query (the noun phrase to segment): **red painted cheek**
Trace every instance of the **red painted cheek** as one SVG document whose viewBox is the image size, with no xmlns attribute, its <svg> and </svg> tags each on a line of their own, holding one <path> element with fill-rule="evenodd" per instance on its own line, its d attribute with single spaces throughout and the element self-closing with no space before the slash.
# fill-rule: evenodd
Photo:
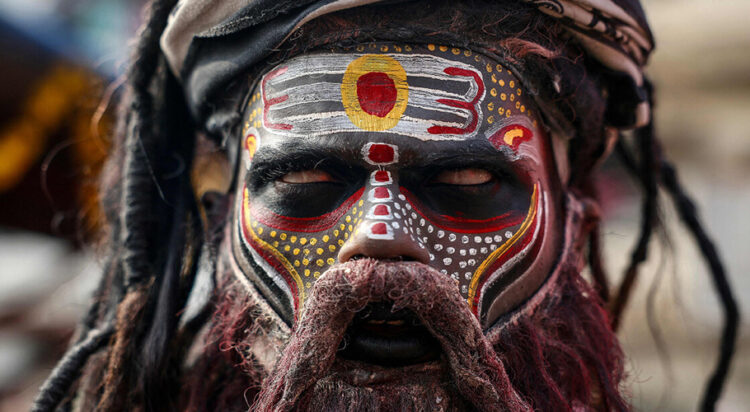
<svg viewBox="0 0 750 412">
<path fill-rule="evenodd" d="M 371 72 L 360 76 L 357 82 L 357 95 L 360 106 L 365 113 L 383 118 L 392 110 L 395 105 L 397 96 L 397 91 L 394 82 L 387 74 L 380 72 Z"/>
</svg>

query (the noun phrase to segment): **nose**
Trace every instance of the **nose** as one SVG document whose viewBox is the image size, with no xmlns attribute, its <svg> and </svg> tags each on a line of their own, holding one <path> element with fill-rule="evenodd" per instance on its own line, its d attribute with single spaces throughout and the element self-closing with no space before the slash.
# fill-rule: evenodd
<svg viewBox="0 0 750 412">
<path fill-rule="evenodd" d="M 425 264 L 429 264 L 429 253 L 423 243 L 411 233 L 403 230 L 405 225 L 400 216 L 392 210 L 392 202 L 382 201 L 391 197 L 391 190 L 399 190 L 391 185 L 386 192 L 386 188 L 374 188 L 370 190 L 370 197 L 365 205 L 367 215 L 353 235 L 341 248 L 338 255 L 339 262 L 346 262 L 354 259 L 366 257 L 382 260 L 392 260 L 415 261 Z"/>
</svg>

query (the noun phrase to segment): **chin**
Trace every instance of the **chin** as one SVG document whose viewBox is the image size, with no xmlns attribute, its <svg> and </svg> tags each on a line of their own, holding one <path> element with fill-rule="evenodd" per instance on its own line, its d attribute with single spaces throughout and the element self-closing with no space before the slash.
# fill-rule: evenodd
<svg viewBox="0 0 750 412">
<path fill-rule="evenodd" d="M 451 279 L 425 265 L 412 262 L 385 263 L 366 259 L 333 267 L 317 280 L 299 318 L 291 329 L 279 326 L 283 324 L 257 292 L 248 293 L 247 283 L 229 279 L 220 288 L 213 325 L 206 335 L 205 345 L 183 386 L 192 393 L 183 406 L 192 410 L 309 410 L 313 411 L 422 410 L 625 410 L 629 408 L 622 395 L 623 356 L 602 304 L 573 266 L 559 268 L 533 297 L 484 331 Z"/>
</svg>

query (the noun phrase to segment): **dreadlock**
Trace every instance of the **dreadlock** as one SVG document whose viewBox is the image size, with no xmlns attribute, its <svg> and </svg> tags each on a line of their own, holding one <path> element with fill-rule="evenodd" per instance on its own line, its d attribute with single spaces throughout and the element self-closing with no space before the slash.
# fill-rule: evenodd
<svg viewBox="0 0 750 412">
<path fill-rule="evenodd" d="M 37 411 L 69 410 L 75 385 L 83 385 L 79 376 L 86 373 L 95 375 L 90 404 L 100 410 L 175 410 L 175 402 L 186 348 L 208 317 L 200 316 L 177 328 L 198 268 L 198 261 L 211 254 L 214 235 L 201 226 L 196 199 L 189 179 L 195 142 L 197 127 L 185 119 L 191 119 L 179 83 L 169 70 L 158 43 L 177 0 L 151 0 L 133 55 L 122 100 L 113 151 L 102 181 L 102 199 L 107 220 L 109 245 L 102 279 L 72 345 L 42 388 L 32 410 Z M 454 6 L 452 14 L 431 22 L 419 5 L 404 6 L 410 11 L 367 13 L 345 11 L 307 24 L 290 40 L 292 45 L 268 60 L 278 59 L 326 44 L 387 36 L 394 40 L 429 38 L 467 47 L 467 38 L 494 40 L 480 45 L 485 50 L 519 62 L 530 82 L 543 103 L 555 106 L 575 133 L 568 152 L 571 168 L 568 189 L 596 199 L 592 173 L 610 148 L 605 138 L 610 112 L 603 91 L 616 86 L 617 78 L 608 75 L 602 67 L 584 57 L 584 53 L 565 37 L 560 26 L 528 5 L 470 0 Z M 711 270 L 712 277 L 724 308 L 724 323 L 718 365 L 707 386 L 701 410 L 712 410 L 721 392 L 733 353 L 739 314 L 716 249 L 701 226 L 695 206 L 680 185 L 675 172 L 662 153 L 651 124 L 635 132 L 634 145 L 638 160 L 621 137 L 615 147 L 619 158 L 643 190 L 640 232 L 618 293 L 611 299 L 608 277 L 603 268 L 599 222 L 593 224 L 588 235 L 588 259 L 594 286 L 602 301 L 609 303 L 612 326 L 617 327 L 636 281 L 640 264 L 645 260 L 654 229 L 658 225 L 658 198 L 660 185 L 670 193 L 681 218 L 695 238 Z M 424 27 L 412 23 L 415 17 L 428 19 Z M 99 365 L 91 365 L 95 354 Z"/>
</svg>

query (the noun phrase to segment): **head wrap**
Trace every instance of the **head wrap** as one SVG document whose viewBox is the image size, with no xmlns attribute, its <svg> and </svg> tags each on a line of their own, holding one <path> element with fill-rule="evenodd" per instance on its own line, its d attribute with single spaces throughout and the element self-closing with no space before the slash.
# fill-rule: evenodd
<svg viewBox="0 0 750 412">
<path fill-rule="evenodd" d="M 238 76 L 263 60 L 282 44 L 295 30 L 308 21 L 333 12 L 385 1 L 377 0 L 180 0 L 173 10 L 168 24 L 161 38 L 161 48 L 173 73 L 183 84 L 188 104 L 193 114 L 209 133 L 216 132 L 233 118 L 228 111 L 217 110 L 221 105 L 216 100 L 226 94 L 228 86 Z M 616 114 L 608 119 L 612 126 L 626 128 L 644 126 L 651 118 L 642 70 L 653 47 L 653 40 L 642 9 L 638 0 L 516 0 L 520 3 L 528 3 L 557 20 L 572 33 L 589 55 L 615 74 L 616 83 L 609 91 L 610 102 L 615 102 Z"/>
</svg>

